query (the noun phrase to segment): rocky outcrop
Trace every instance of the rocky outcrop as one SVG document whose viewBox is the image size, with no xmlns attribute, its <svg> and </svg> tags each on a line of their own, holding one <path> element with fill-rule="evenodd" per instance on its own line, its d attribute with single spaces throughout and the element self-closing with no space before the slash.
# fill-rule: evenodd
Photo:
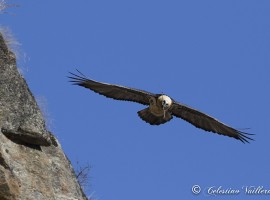
<svg viewBox="0 0 270 200">
<path fill-rule="evenodd" d="M 78 183 L 72 167 L 69 161 L 62 150 L 60 145 L 57 140 L 46 128 L 44 119 L 40 110 L 35 100 L 24 79 L 17 69 L 15 56 L 8 48 L 1 34 L 0 35 L 0 131 L 0 200 L 80 200 L 87 200 Z"/>
</svg>

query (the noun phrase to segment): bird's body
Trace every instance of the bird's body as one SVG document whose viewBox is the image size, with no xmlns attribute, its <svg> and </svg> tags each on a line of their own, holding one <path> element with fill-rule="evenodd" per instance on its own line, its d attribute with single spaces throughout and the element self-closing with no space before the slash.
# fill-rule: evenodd
<svg viewBox="0 0 270 200">
<path fill-rule="evenodd" d="M 166 95 L 158 95 L 155 97 L 151 97 L 149 101 L 149 107 L 142 110 L 138 112 L 139 117 L 143 120 L 152 125 L 159 125 L 167 122 L 171 120 L 172 118 L 172 116 L 170 110 L 171 107 L 173 102 L 171 98 Z"/>
<path fill-rule="evenodd" d="M 78 75 L 71 73 L 73 76 L 69 77 L 73 83 L 77 85 L 82 86 L 107 97 L 119 100 L 136 102 L 148 106 L 148 107 L 142 110 L 138 111 L 139 117 L 146 122 L 152 125 L 158 125 L 163 124 L 171 120 L 175 116 L 180 118 L 192 124 L 198 128 L 208 131 L 235 138 L 243 142 L 250 142 L 247 140 L 254 140 L 247 135 L 252 135 L 254 134 L 245 133 L 226 125 L 214 118 L 190 107 L 183 104 L 177 102 L 168 96 L 163 94 L 155 94 L 141 90 L 139 90 L 122 86 L 98 82 L 87 78 L 82 74 L 78 71 L 81 75 Z"/>
</svg>

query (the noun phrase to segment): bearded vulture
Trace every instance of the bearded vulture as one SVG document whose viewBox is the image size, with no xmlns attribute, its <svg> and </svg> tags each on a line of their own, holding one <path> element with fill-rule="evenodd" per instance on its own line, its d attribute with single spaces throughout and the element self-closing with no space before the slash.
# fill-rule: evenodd
<svg viewBox="0 0 270 200">
<path fill-rule="evenodd" d="M 148 107 L 138 112 L 138 116 L 143 120 L 148 123 L 152 125 L 158 125 L 163 124 L 171 120 L 175 116 L 180 118 L 190 123 L 196 127 L 207 131 L 227 136 L 232 137 L 243 142 L 243 143 L 248 142 L 249 144 L 249 140 L 253 140 L 250 136 L 255 134 L 246 133 L 233 128 L 204 113 L 190 107 L 181 103 L 177 102 L 168 96 L 163 94 L 155 94 L 141 90 L 136 89 L 123 86 L 99 82 L 89 79 L 77 70 L 79 74 L 69 73 L 73 76 L 69 76 L 70 80 L 74 85 L 78 85 L 89 89 L 97 93 L 106 97 L 111 98 L 117 100 L 130 101 L 142 104 L 148 106 Z"/>
</svg>

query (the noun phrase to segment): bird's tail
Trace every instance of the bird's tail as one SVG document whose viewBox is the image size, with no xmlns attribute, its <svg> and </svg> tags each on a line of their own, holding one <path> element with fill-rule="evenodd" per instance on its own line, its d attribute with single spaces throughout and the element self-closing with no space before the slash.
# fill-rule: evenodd
<svg viewBox="0 0 270 200">
<path fill-rule="evenodd" d="M 166 112 L 165 116 L 155 116 L 155 115 L 151 113 L 149 108 L 145 108 L 147 109 L 144 109 L 140 111 L 138 111 L 138 114 L 141 119 L 148 123 L 152 125 L 158 125 L 163 124 L 169 121 L 173 118 L 171 114 Z"/>
</svg>

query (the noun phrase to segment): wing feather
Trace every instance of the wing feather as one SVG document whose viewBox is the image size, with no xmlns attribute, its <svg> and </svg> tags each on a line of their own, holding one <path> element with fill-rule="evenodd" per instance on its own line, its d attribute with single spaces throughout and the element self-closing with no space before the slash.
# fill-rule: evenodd
<svg viewBox="0 0 270 200">
<path fill-rule="evenodd" d="M 111 84 L 99 82 L 89 79 L 80 72 L 77 70 L 80 75 L 76 74 L 70 72 L 71 76 L 68 77 L 73 84 L 81 86 L 89 89 L 97 93 L 116 100 L 130 101 L 139 103 L 145 105 L 149 105 L 149 101 L 150 97 L 152 97 L 156 95 L 145 91 L 131 88 L 118 85 Z"/>
<path fill-rule="evenodd" d="M 173 115 L 182 119 L 192 124 L 198 128 L 211 132 L 227 136 L 232 137 L 241 141 L 244 143 L 246 142 L 249 143 L 249 140 L 254 140 L 248 136 L 254 135 L 255 134 L 251 134 L 240 131 L 229 126 L 206 114 L 192 108 L 183 104 L 176 102 L 174 102 L 171 110 Z"/>
</svg>

